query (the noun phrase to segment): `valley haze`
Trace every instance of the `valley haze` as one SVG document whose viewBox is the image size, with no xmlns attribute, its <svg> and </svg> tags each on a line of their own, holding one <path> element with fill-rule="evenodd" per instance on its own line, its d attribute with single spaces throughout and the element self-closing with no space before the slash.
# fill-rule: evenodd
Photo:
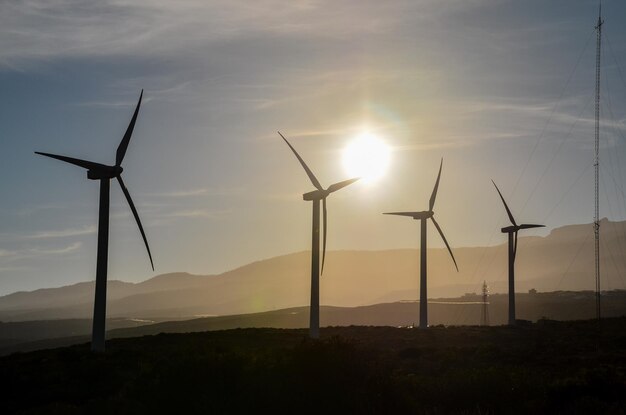
<svg viewBox="0 0 626 415">
<path fill-rule="evenodd" d="M 159 320 L 254 313 L 302 306 L 308 304 L 309 288 L 309 253 L 305 251 L 254 262 L 218 275 L 194 275 L 180 272 L 160 275 L 140 283 L 109 281 L 107 299 L 107 318 L 133 318 Z M 417 248 L 378 251 L 328 251 L 327 270 L 321 278 L 321 304 L 342 307 L 352 307 L 417 299 L 419 259 Z M 566 226 L 552 230 L 547 237 L 520 237 L 517 264 L 516 292 L 528 292 L 531 288 L 541 292 L 565 290 L 574 291 L 594 289 L 591 224 Z M 506 270 L 506 244 L 489 247 L 455 248 L 460 270 L 457 274 L 444 249 L 429 248 L 429 298 L 457 298 L 467 293 L 479 293 L 483 281 L 487 281 L 491 293 L 505 293 L 507 289 Z M 0 297 L 0 322 L 51 319 L 89 319 L 93 310 L 93 282 L 84 282 L 65 287 L 41 289 L 29 292 L 19 292 Z M 626 263 L 623 237 L 626 223 L 602 220 L 602 238 L 608 248 L 602 251 L 603 289 L 625 289 L 624 277 L 619 271 Z"/>
</svg>

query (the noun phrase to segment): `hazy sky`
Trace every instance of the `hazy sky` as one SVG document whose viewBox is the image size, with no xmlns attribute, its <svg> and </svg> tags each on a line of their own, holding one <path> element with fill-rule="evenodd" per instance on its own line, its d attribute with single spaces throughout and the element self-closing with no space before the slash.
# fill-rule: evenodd
<svg viewBox="0 0 626 415">
<path fill-rule="evenodd" d="M 0 294 L 95 279 L 98 183 L 87 179 L 84 170 L 32 154 L 36 149 L 111 164 L 141 89 L 145 88 L 144 101 L 125 161 L 124 178 L 142 217 L 157 269 L 153 274 L 139 233 L 117 183 L 112 183 L 109 279 L 140 281 L 165 272 L 217 273 L 263 258 L 310 249 L 310 206 L 300 196 L 313 187 L 276 130 L 284 132 L 325 186 L 348 177 L 341 163 L 342 150 L 365 126 L 394 149 L 388 173 L 375 184 L 358 183 L 329 197 L 329 249 L 385 249 L 419 246 L 419 226 L 407 219 L 380 215 L 385 211 L 426 209 L 441 156 L 445 161 L 435 213 L 453 247 L 504 243 L 505 214 L 489 179 L 495 179 L 520 221 L 545 223 L 548 229 L 573 223 L 589 223 L 593 216 L 593 107 L 596 1 L 494 0 L 321 1 L 0 0 Z M 626 141 L 626 2 L 605 0 L 602 158 L 602 215 L 617 221 L 625 218 Z M 429 246 L 441 246 L 441 241 L 431 232 Z"/>
</svg>

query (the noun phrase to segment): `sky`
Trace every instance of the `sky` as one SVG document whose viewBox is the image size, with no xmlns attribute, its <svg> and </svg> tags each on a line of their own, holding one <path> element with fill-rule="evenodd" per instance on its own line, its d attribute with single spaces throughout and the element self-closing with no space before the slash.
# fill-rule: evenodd
<svg viewBox="0 0 626 415">
<path fill-rule="evenodd" d="M 0 294 L 93 280 L 95 276 L 98 182 L 88 180 L 82 169 L 32 154 L 42 151 L 111 164 L 142 88 L 146 92 L 124 164 L 124 178 L 142 219 L 156 265 L 153 273 L 138 230 L 117 183 L 112 183 L 109 278 L 137 282 L 165 272 L 219 273 L 262 259 L 310 249 L 311 206 L 300 195 L 314 189 L 291 152 L 275 131 L 280 130 L 293 144 L 324 186 L 349 178 L 342 163 L 342 150 L 363 130 L 376 135 L 392 149 L 387 173 L 374 183 L 359 182 L 330 196 L 328 250 L 418 248 L 419 225 L 404 218 L 382 216 L 383 211 L 426 210 L 441 158 L 445 160 L 434 214 L 453 247 L 495 245 L 507 241 L 498 229 L 508 222 L 490 179 L 496 180 L 518 221 L 546 224 L 546 228 L 525 235 L 546 235 L 555 227 L 593 221 L 593 151 L 596 0 L 533 0 L 280 1 L 126 0 L 1 0 L 0 9 Z M 601 181 L 601 217 L 626 220 L 626 162 L 626 2 L 606 0 L 603 5 L 604 25 L 602 84 Z M 429 229 L 429 247 L 444 246 L 433 230 Z"/>
</svg>

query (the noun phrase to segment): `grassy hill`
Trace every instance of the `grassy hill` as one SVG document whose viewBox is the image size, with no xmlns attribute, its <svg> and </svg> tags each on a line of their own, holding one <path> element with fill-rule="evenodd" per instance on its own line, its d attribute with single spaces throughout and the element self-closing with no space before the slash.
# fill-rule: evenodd
<svg viewBox="0 0 626 415">
<path fill-rule="evenodd" d="M 90 354 L 87 344 L 0 357 L 0 386 L 3 392 L 3 413 L 124 414 L 195 413 L 279 413 L 448 414 L 542 413 L 559 414 L 620 413 L 626 411 L 626 318 L 605 319 L 600 332 L 595 321 L 556 322 L 547 320 L 520 327 L 435 327 L 428 330 L 359 326 L 323 329 L 321 341 L 309 341 L 303 329 L 246 329 L 180 334 L 169 334 L 110 340 L 106 354 Z"/>
</svg>

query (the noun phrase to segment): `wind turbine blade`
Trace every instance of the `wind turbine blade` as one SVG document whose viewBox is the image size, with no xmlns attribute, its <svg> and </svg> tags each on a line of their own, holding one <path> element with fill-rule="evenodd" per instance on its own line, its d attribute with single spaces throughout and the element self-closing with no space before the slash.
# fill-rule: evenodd
<svg viewBox="0 0 626 415">
<path fill-rule="evenodd" d="M 355 178 L 351 179 L 340 182 L 330 185 L 327 189 L 329 193 L 332 193 L 355 182 L 359 180 L 361 178 Z"/>
<path fill-rule="evenodd" d="M 509 208 L 504 198 L 499 189 L 493 180 L 492 181 L 497 191 L 500 196 L 505 208 L 511 222 L 514 226 L 518 226 L 517 225 Z"/>
<path fill-rule="evenodd" d="M 323 190 L 323 188 L 317 179 L 309 168 L 304 161 L 300 156 L 295 149 L 280 132 L 279 130 L 278 133 L 280 135 L 290 148 L 301 164 L 312 183 L 318 190 Z"/>
<path fill-rule="evenodd" d="M 422 212 L 385 212 L 384 215 L 396 215 L 401 216 L 414 217 L 420 213 Z"/>
<path fill-rule="evenodd" d="M 514 260 L 516 258 L 516 254 L 518 241 L 518 231 L 515 231 L 514 234 L 514 241 L 513 252 L 513 256 Z"/>
<path fill-rule="evenodd" d="M 131 197 L 120 175 L 116 177 L 124 194 L 128 202 L 135 219 L 137 223 L 144 242 L 150 259 L 152 269 L 154 272 L 154 266 L 153 261 L 148 243 L 138 214 Z"/>
<path fill-rule="evenodd" d="M 143 94 L 143 88 L 140 95 L 140 96 L 133 115 L 125 134 L 118 147 L 116 155 L 116 166 L 120 166 L 124 158 L 130 139 L 132 135 L 137 118 L 141 103 Z"/>
<path fill-rule="evenodd" d="M 436 221 L 433 216 L 431 219 L 443 240 L 451 256 L 457 271 L 458 272 L 459 271 L 457 263 L 450 247 L 439 225 Z"/>
<path fill-rule="evenodd" d="M 323 275 L 325 259 L 326 248 L 327 232 L 327 211 L 326 198 L 323 198 L 322 203 L 323 201 L 323 243 L 322 260 L 321 273 L 319 274 Z"/>
<path fill-rule="evenodd" d="M 429 201 L 429 211 L 432 211 L 434 206 L 437 193 L 441 175 L 442 169 L 443 157 L 441 160 L 439 172 L 436 181 L 434 188 Z"/>
<path fill-rule="evenodd" d="M 519 229 L 527 229 L 536 228 L 545 227 L 545 225 L 531 224 L 523 224 L 519 226 Z"/>
<path fill-rule="evenodd" d="M 37 154 L 55 159 L 69 163 L 89 170 L 96 170 L 104 168 L 108 167 L 102 164 L 89 161 L 58 155 L 48 153 L 38 152 L 34 152 Z"/>
</svg>

